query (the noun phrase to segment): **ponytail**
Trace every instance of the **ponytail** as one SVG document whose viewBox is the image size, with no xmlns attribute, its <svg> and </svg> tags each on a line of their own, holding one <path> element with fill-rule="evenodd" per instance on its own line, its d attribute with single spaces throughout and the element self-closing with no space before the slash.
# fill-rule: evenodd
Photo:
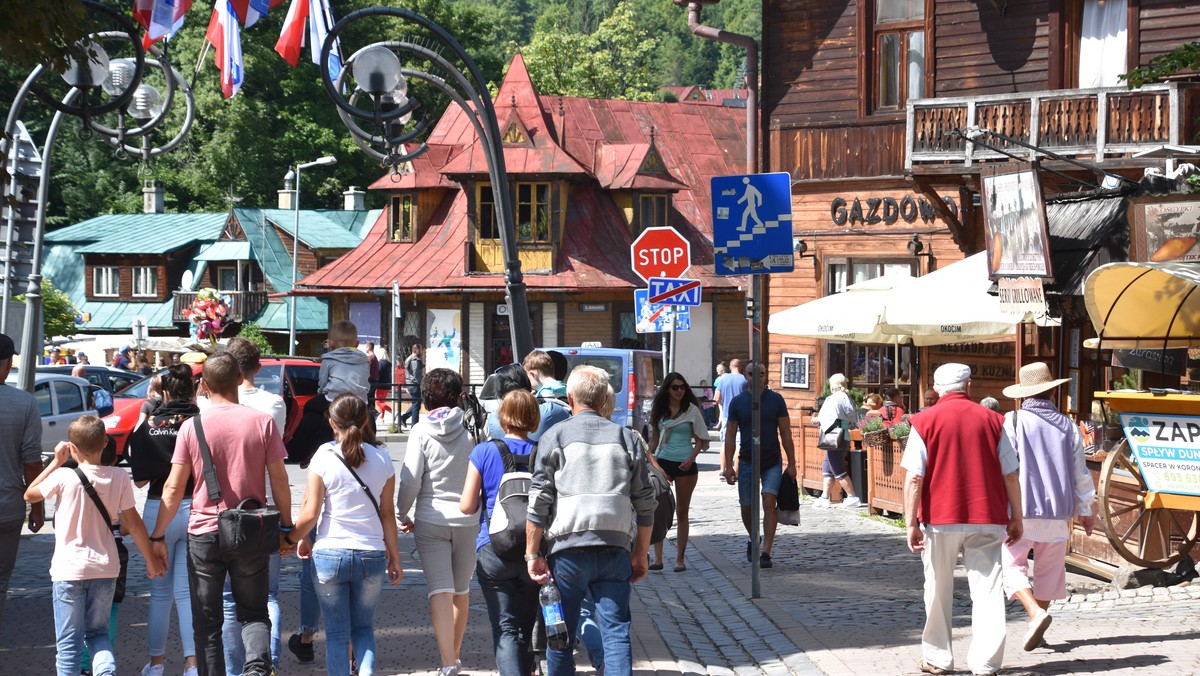
<svg viewBox="0 0 1200 676">
<path fill-rule="evenodd" d="M 376 444 L 375 432 L 370 424 L 366 403 L 358 396 L 347 393 L 339 396 L 330 404 L 329 415 L 335 439 L 338 441 L 343 457 L 348 465 L 353 468 L 361 466 L 366 460 L 363 443 Z"/>
</svg>

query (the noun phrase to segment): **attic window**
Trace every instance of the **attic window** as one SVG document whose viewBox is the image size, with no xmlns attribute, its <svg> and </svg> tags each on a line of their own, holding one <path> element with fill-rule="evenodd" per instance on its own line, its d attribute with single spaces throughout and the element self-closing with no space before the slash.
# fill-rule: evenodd
<svg viewBox="0 0 1200 676">
<path fill-rule="evenodd" d="M 245 240 L 246 236 L 239 223 L 232 215 L 227 221 L 224 229 L 219 239 L 222 240 L 231 240 L 236 241 Z"/>
<path fill-rule="evenodd" d="M 516 203 L 517 237 L 519 241 L 528 242 L 548 242 L 550 238 L 550 205 L 551 187 L 549 183 L 516 183 L 517 199 Z"/>
<path fill-rule="evenodd" d="M 670 198 L 669 194 L 641 194 L 639 198 L 639 217 L 638 226 L 639 232 L 650 227 L 665 227 L 669 225 L 668 220 Z"/>
<path fill-rule="evenodd" d="M 639 173 L 654 174 L 661 174 L 668 173 L 664 162 L 656 149 L 652 146 L 648 151 L 639 169 Z"/>
<path fill-rule="evenodd" d="M 532 147 L 528 130 L 524 127 L 519 118 L 514 112 L 507 125 L 502 135 L 502 140 L 505 145 L 518 145 Z"/>
<path fill-rule="evenodd" d="M 415 228 L 415 201 L 412 194 L 405 193 L 391 197 L 390 222 L 389 229 L 391 242 L 414 242 Z"/>
</svg>

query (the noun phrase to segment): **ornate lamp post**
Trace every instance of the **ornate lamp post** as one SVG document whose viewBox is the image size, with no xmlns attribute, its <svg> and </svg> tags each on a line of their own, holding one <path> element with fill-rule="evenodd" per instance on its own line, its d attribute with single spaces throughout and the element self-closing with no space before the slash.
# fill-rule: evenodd
<svg viewBox="0 0 1200 676">
<path fill-rule="evenodd" d="M 429 150 L 424 141 L 413 145 L 426 132 L 427 122 L 423 119 L 409 126 L 413 113 L 422 104 L 408 88 L 409 80 L 422 80 L 454 101 L 462 109 L 478 137 L 487 162 L 505 266 L 506 296 L 511 318 L 510 327 L 514 353 L 518 360 L 534 348 L 532 330 L 516 243 L 512 201 L 504 159 L 501 135 L 487 84 L 473 60 L 453 36 L 430 19 L 406 9 L 394 7 L 372 7 L 350 13 L 331 28 L 322 48 L 321 69 L 325 89 L 358 146 L 398 175 L 401 164 Z M 355 22 L 376 18 L 400 20 L 405 32 L 397 32 L 398 39 L 371 44 L 353 53 L 338 73 L 330 73 L 330 56 L 339 37 Z M 356 87 L 348 100 L 343 94 L 351 73 Z M 441 54 L 447 50 L 466 70 L 461 69 Z M 365 96 L 371 104 L 368 109 L 354 105 Z M 414 28 L 419 29 L 419 37 L 411 37 Z M 423 71 L 418 64 L 435 72 Z"/>
<path fill-rule="evenodd" d="M 56 111 L 46 135 L 38 189 L 36 220 L 33 235 L 32 267 L 28 279 L 25 320 L 21 337 L 21 352 L 28 366 L 19 371 L 19 387 L 32 391 L 41 320 L 41 265 L 52 151 L 65 114 L 80 117 L 86 130 L 98 133 L 112 144 L 121 158 L 133 152 L 144 161 L 176 147 L 189 132 L 194 116 L 194 100 L 187 82 L 156 47 L 150 48 L 154 59 L 148 59 L 134 25 L 124 15 L 103 5 L 88 1 L 84 3 L 90 13 L 117 25 L 118 30 L 95 33 L 77 47 L 75 56 L 62 76 L 70 89 L 60 100 L 38 80 L 47 68 L 39 64 L 27 77 L 10 109 L 5 129 L 11 139 L 28 93 L 32 93 Z M 180 131 L 172 140 L 160 147 L 150 147 L 148 135 L 165 121 L 177 89 L 182 90 L 187 103 L 185 118 Z M 167 93 L 165 99 L 156 87 L 141 82 L 147 63 L 163 70 Z M 100 43 L 117 43 L 118 48 L 127 42 L 133 51 L 133 58 L 109 59 L 108 51 Z M 109 113 L 117 113 L 116 128 L 106 126 L 100 119 Z M 129 139 L 141 139 L 141 148 L 126 145 Z M 132 118 L 139 126 L 127 128 L 126 117 Z"/>
</svg>

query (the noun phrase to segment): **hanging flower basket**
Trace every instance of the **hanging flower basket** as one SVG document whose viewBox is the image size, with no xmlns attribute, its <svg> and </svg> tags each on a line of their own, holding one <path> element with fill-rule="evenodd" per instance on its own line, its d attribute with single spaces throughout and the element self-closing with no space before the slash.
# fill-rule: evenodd
<svg viewBox="0 0 1200 676">
<path fill-rule="evenodd" d="M 872 415 L 865 418 L 859 423 L 858 428 L 863 437 L 863 442 L 865 446 L 882 446 L 886 443 L 887 437 L 887 433 L 881 417 L 876 415 Z"/>
<path fill-rule="evenodd" d="M 902 421 L 893 426 L 889 431 L 890 436 L 895 442 L 902 453 L 906 447 L 908 437 L 911 431 L 911 425 L 905 420 Z"/>
</svg>

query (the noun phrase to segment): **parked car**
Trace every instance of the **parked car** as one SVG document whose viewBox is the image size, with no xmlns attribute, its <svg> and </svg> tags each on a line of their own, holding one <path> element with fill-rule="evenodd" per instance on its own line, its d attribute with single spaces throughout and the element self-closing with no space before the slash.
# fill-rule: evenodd
<svg viewBox="0 0 1200 676">
<path fill-rule="evenodd" d="M 541 349 L 558 351 L 566 357 L 569 370 L 584 364 L 599 367 L 607 372 L 616 397 L 616 401 L 611 420 L 640 432 L 645 438 L 649 439 L 649 410 L 657 387 L 664 378 L 662 355 L 656 351 L 595 347 L 546 347 Z M 492 374 L 485 382 L 478 395 L 481 405 L 490 413 L 498 409 L 500 401 L 496 391 L 496 377 Z"/>
<path fill-rule="evenodd" d="M 121 369 L 105 366 L 88 364 L 84 365 L 86 379 L 91 383 L 113 394 L 118 392 L 126 387 L 143 379 L 144 375 Z M 36 367 L 37 373 L 59 373 L 71 375 L 73 370 L 78 365 L 72 364 L 66 365 L 44 365 Z"/>
<path fill-rule="evenodd" d="M 66 441 L 68 428 L 74 420 L 85 415 L 96 415 L 91 395 L 91 385 L 87 380 L 60 373 L 42 373 L 39 369 L 34 378 L 34 396 L 37 403 L 42 423 L 42 442 L 41 447 L 43 456 L 52 455 L 55 447 L 59 442 Z M 17 373 L 10 373 L 6 381 L 7 385 L 18 386 Z"/>
<path fill-rule="evenodd" d="M 301 357 L 262 357 L 260 370 L 256 378 L 256 386 L 283 397 L 287 412 L 287 424 L 283 434 L 285 440 L 289 439 L 299 421 L 304 404 L 316 394 L 319 380 L 319 360 Z M 149 389 L 150 377 L 145 377 L 114 395 L 114 411 L 104 419 L 108 435 L 116 440 L 118 456 L 124 456 L 126 443 L 138 419 Z M 192 369 L 198 385 L 203 364 L 192 364 Z"/>
</svg>

